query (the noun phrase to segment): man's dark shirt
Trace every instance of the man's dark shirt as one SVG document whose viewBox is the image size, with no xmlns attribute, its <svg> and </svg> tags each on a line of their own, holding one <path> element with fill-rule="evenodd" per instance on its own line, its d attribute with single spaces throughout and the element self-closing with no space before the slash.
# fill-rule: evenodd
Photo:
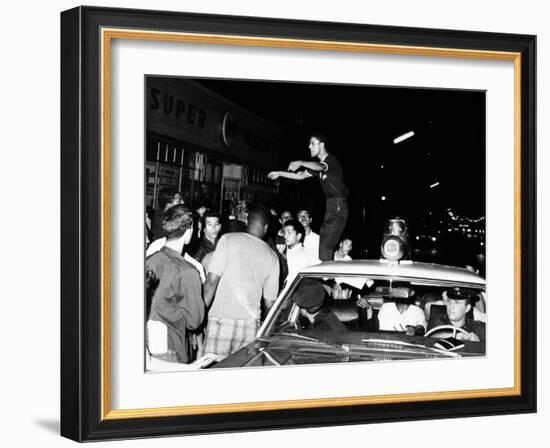
<svg viewBox="0 0 550 448">
<path fill-rule="evenodd" d="M 202 259 L 209 253 L 214 251 L 215 247 L 215 243 L 213 243 L 205 236 L 203 236 L 197 248 L 197 249 L 192 256 L 198 261 L 202 263 Z"/>
<path fill-rule="evenodd" d="M 201 281 L 198 273 L 192 265 L 185 261 L 183 257 L 171 248 L 165 246 L 157 252 L 146 259 L 146 277 L 156 279 L 153 291 L 148 291 L 151 301 L 149 314 L 147 319 L 164 323 L 168 329 L 168 348 L 176 352 L 177 360 L 182 363 L 190 362 L 190 350 L 187 338 L 187 331 L 196 329 L 202 324 L 205 314 L 205 307 L 201 292 Z"/>
<path fill-rule="evenodd" d="M 322 163 L 328 167 L 326 170 L 314 173 L 319 179 L 321 187 L 326 198 L 344 198 L 348 196 L 348 189 L 344 183 L 343 170 L 341 165 L 337 158 L 329 153 Z"/>
<path fill-rule="evenodd" d="M 470 333 L 472 333 L 472 332 L 478 336 L 481 341 L 485 341 L 486 327 L 484 322 L 473 320 L 475 319 L 466 319 L 465 325 L 462 328 L 466 331 Z"/>
<path fill-rule="evenodd" d="M 332 332 L 346 332 L 347 330 L 346 326 L 341 322 L 338 319 L 333 312 L 326 308 L 322 308 L 316 316 L 315 314 L 314 320 L 310 328 L 310 329 L 323 332 L 329 331 Z"/>
</svg>

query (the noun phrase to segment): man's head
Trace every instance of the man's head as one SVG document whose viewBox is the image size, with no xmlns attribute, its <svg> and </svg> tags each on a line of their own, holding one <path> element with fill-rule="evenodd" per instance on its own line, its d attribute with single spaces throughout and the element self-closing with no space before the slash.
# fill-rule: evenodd
<svg viewBox="0 0 550 448">
<path fill-rule="evenodd" d="M 310 229 L 310 228 L 312 220 L 310 211 L 306 209 L 300 209 L 297 214 L 297 218 L 300 223 L 301 223 L 306 231 L 307 233 Z"/>
<path fill-rule="evenodd" d="M 300 307 L 300 312 L 305 311 L 311 314 L 317 313 L 322 308 L 326 296 L 326 292 L 325 290 L 318 280 L 308 278 L 303 280 L 294 294 L 293 297 L 294 302 Z"/>
<path fill-rule="evenodd" d="M 347 255 L 351 252 L 353 245 L 352 247 L 352 242 L 351 238 L 346 237 L 344 238 L 343 238 L 339 244 L 339 249 L 346 255 Z"/>
<path fill-rule="evenodd" d="M 164 189 L 159 192 L 158 201 L 159 210 L 164 211 L 175 205 L 182 204 L 184 203 L 183 199 L 179 191 L 174 189 Z"/>
<path fill-rule="evenodd" d="M 255 203 L 248 206 L 247 232 L 259 238 L 263 238 L 267 232 L 268 226 L 271 220 L 270 210 L 266 207 L 261 204 Z"/>
<path fill-rule="evenodd" d="M 302 244 L 305 234 L 305 230 L 301 223 L 294 219 L 292 219 L 285 222 L 282 229 L 285 242 L 285 245 L 290 248 L 294 247 L 298 244 Z"/>
<path fill-rule="evenodd" d="M 287 210 L 283 210 L 281 213 L 279 221 L 284 226 L 286 221 L 293 219 L 293 215 L 291 211 Z"/>
<path fill-rule="evenodd" d="M 467 314 L 471 309 L 472 293 L 468 291 L 458 288 L 453 288 L 444 292 L 443 296 L 449 319 L 454 326 L 456 323 L 459 327 L 463 325 Z"/>
<path fill-rule="evenodd" d="M 204 226 L 204 233 L 207 238 L 212 241 L 215 241 L 218 236 L 221 229 L 220 215 L 212 211 L 206 210 L 203 216 Z"/>
<path fill-rule="evenodd" d="M 184 236 L 184 244 L 188 244 L 192 236 L 193 222 L 193 213 L 189 208 L 180 204 L 169 208 L 164 215 L 162 223 L 162 228 L 168 241 L 178 239 Z"/>
<path fill-rule="evenodd" d="M 327 137 L 323 134 L 319 133 L 312 133 L 310 138 L 309 145 L 310 153 L 311 157 L 318 157 L 323 154 L 327 152 L 328 141 Z"/>
</svg>

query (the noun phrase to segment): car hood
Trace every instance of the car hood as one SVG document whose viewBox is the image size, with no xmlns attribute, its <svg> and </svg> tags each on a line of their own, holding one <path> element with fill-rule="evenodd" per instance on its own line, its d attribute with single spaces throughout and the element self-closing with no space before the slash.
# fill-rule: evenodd
<svg viewBox="0 0 550 448">
<path fill-rule="evenodd" d="M 465 347 L 455 352 L 447 352 L 433 348 L 437 339 L 407 336 L 397 333 L 346 333 L 336 336 L 332 335 L 329 341 L 314 332 L 307 332 L 307 335 L 302 333 L 280 333 L 258 339 L 239 350 L 215 365 L 211 368 L 317 364 L 370 361 L 391 361 L 417 359 L 454 358 L 484 355 L 484 343 L 465 343 Z"/>
</svg>

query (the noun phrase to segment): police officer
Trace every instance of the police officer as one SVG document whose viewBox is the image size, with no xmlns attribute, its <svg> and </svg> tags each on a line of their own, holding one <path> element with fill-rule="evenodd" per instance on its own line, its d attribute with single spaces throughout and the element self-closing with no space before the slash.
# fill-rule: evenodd
<svg viewBox="0 0 550 448">
<path fill-rule="evenodd" d="M 450 325 L 465 331 L 456 333 L 456 338 L 461 340 L 472 341 L 485 341 L 485 336 L 486 330 L 484 322 L 475 320 L 471 311 L 472 305 L 477 298 L 476 293 L 466 288 L 454 287 L 443 292 L 443 300 L 446 310 L 446 314 L 430 313 L 430 319 L 428 323 L 428 330 L 443 325 Z"/>
<path fill-rule="evenodd" d="M 293 296 L 294 301 L 300 308 L 300 314 L 309 321 L 309 329 L 318 331 L 343 332 L 347 331 L 347 329 L 330 310 L 324 307 L 326 292 L 317 279 L 304 279 Z"/>
</svg>

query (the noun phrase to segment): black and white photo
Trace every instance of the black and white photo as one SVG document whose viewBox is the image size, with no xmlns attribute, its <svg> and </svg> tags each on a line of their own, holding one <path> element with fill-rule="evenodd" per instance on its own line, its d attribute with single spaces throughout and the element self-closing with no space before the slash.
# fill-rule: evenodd
<svg viewBox="0 0 550 448">
<path fill-rule="evenodd" d="M 489 322 L 485 275 L 486 137 L 486 91 L 470 90 L 204 78 L 151 75 L 145 78 L 146 165 L 145 169 L 146 245 L 146 328 L 145 355 L 147 371 L 186 370 L 358 362 L 486 357 L 486 327 Z"/>
</svg>

